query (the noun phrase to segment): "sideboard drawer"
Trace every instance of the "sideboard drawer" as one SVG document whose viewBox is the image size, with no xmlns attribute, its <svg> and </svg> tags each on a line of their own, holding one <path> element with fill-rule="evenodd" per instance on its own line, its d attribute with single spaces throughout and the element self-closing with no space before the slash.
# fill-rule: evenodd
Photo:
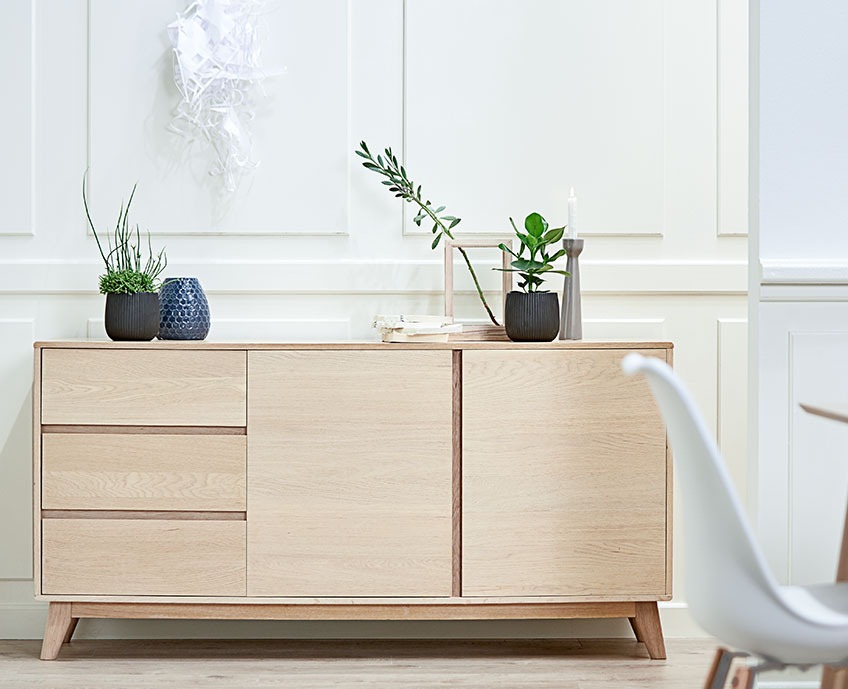
<svg viewBox="0 0 848 689">
<path fill-rule="evenodd" d="M 246 504 L 246 435 L 194 435 L 83 433 L 44 433 L 42 439 L 42 509 L 233 511 L 244 511 Z"/>
<path fill-rule="evenodd" d="M 98 519 L 43 519 L 42 524 L 42 593 L 57 595 L 144 595 L 245 596 L 246 521 Z"/>
<path fill-rule="evenodd" d="M 42 354 L 42 424 L 148 425 L 189 426 L 244 426 L 246 422 L 246 355 L 245 351 L 137 350 L 45 349 Z"/>
</svg>

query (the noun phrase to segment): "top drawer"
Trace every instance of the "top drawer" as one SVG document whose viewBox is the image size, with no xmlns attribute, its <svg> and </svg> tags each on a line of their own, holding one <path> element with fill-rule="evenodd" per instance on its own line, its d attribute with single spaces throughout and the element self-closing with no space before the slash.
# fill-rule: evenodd
<svg viewBox="0 0 848 689">
<path fill-rule="evenodd" d="M 246 351 L 224 351 L 84 349 L 43 349 L 42 354 L 42 424 L 55 424 L 202 426 L 246 426 Z"/>
</svg>

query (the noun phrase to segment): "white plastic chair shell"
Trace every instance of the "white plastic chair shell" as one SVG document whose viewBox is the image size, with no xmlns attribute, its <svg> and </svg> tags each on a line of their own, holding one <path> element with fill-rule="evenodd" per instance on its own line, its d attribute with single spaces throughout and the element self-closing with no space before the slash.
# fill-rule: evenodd
<svg viewBox="0 0 848 689">
<path fill-rule="evenodd" d="M 687 391 L 671 368 L 658 359 L 631 353 L 621 363 L 626 374 L 645 374 L 667 427 L 681 494 L 684 537 L 687 547 L 685 569 L 687 599 L 692 616 L 703 629 L 727 644 L 780 665 L 848 665 L 848 584 L 827 584 L 805 587 L 779 585 L 761 553 L 713 437 Z"/>
</svg>

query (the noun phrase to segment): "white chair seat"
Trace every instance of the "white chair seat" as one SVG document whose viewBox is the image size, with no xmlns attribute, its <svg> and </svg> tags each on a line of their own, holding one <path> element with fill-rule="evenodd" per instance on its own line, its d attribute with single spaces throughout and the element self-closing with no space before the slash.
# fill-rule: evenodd
<svg viewBox="0 0 848 689">
<path fill-rule="evenodd" d="M 779 592 L 790 609 L 800 617 L 815 624 L 819 624 L 827 626 L 848 626 L 848 583 L 831 583 L 807 586 L 786 586 L 780 587 Z M 845 653 L 848 654 L 848 646 Z"/>
</svg>

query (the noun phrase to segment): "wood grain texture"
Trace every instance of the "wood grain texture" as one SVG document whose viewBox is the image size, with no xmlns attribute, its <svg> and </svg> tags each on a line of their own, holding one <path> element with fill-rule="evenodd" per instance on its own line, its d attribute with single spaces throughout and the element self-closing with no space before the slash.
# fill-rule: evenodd
<svg viewBox="0 0 848 689">
<path fill-rule="evenodd" d="M 40 431 L 41 425 L 41 368 L 42 350 L 37 348 L 34 351 L 34 357 L 32 399 L 32 446 L 33 450 L 32 459 L 32 476 L 33 512 L 32 519 L 33 541 L 33 564 L 34 592 L 36 596 L 41 594 L 41 464 L 41 443 L 42 435 Z"/>
<path fill-rule="evenodd" d="M 152 350 L 130 352 L 122 349 L 101 348 L 96 350 L 70 349 L 44 350 L 42 354 L 42 424 L 60 424 L 206 426 L 244 426 L 246 421 L 246 353 L 240 352 Z"/>
<path fill-rule="evenodd" d="M 203 521 L 47 519 L 42 522 L 44 563 L 42 589 L 46 594 L 125 595 L 245 595 L 245 521 Z"/>
<path fill-rule="evenodd" d="M 693 689 L 701 686 L 715 643 L 709 639 L 674 639 L 669 642 L 670 660 L 650 663 L 644 647 L 631 639 L 453 639 L 289 639 L 83 639 L 63 647 L 58 664 L 38 661 L 38 640 L 0 640 L 0 656 L 5 686 L 14 689 L 83 689 L 102 688 L 139 689 L 281 689 L 418 689 L 442 687 L 469 689 Z"/>
<path fill-rule="evenodd" d="M 822 672 L 822 676 L 820 685 L 820 689 L 848 689 L 848 670 L 837 668 L 830 666 L 825 666 Z"/>
<path fill-rule="evenodd" d="M 624 377 L 618 364 L 627 351 L 576 351 L 523 352 L 475 351 L 463 353 L 463 594 L 467 596 L 593 595 L 604 594 L 628 597 L 639 594 L 666 595 L 667 527 L 666 442 L 664 428 L 645 380 Z"/>
<path fill-rule="evenodd" d="M 42 510 L 145 510 L 244 511 L 246 507 L 246 436 L 185 435 L 59 434 L 44 434 L 42 442 Z"/>
<path fill-rule="evenodd" d="M 508 604 L 560 604 L 564 605 L 581 604 L 626 604 L 630 606 L 631 616 L 635 614 L 634 602 L 657 602 L 658 596 L 638 595 L 630 596 L 622 602 L 622 596 L 611 596 L 600 594 L 589 596 L 526 596 L 522 597 L 504 596 L 484 597 L 420 596 L 333 596 L 327 597 L 305 596 L 251 596 L 195 595 L 191 596 L 175 595 L 97 595 L 58 594 L 37 596 L 39 600 L 47 602 L 54 601 L 111 603 L 163 603 L 174 604 L 197 603 L 222 604 L 271 604 L 308 606 L 329 604 L 362 605 L 366 606 L 373 605 L 444 605 L 448 606 Z"/>
<path fill-rule="evenodd" d="M 351 350 L 484 350 L 488 349 L 503 350 L 570 349 L 673 349 L 673 343 L 664 341 L 589 340 L 571 341 L 556 341 L 545 343 L 518 343 L 507 341 L 478 341 L 439 343 L 385 343 L 374 341 L 307 342 L 246 342 L 240 343 L 205 341 L 200 342 L 175 340 L 144 342 L 113 342 L 106 340 L 68 340 L 64 341 L 39 341 L 33 345 L 38 349 L 83 349 L 168 351 L 166 350 L 210 351 L 246 351 L 250 350 L 265 351 L 328 351 Z"/>
<path fill-rule="evenodd" d="M 504 604 L 498 603 L 453 605 L 412 603 L 400 605 L 390 603 L 353 605 L 326 602 L 308 606 L 283 604 L 121 603 L 89 602 L 72 602 L 72 615 L 82 618 L 150 619 L 220 619 L 277 620 L 444 620 L 525 619 L 607 619 L 635 616 L 635 603 L 588 603 L 542 604 L 536 603 Z"/>
<path fill-rule="evenodd" d="M 666 432 L 666 449 L 665 453 L 666 461 L 666 584 L 665 593 L 669 600 L 673 595 L 673 581 L 674 505 L 673 493 L 674 485 L 674 464 L 671 446 Z M 665 351 L 666 363 L 673 368 L 673 358 L 674 350 L 670 348 Z"/>
<path fill-rule="evenodd" d="M 398 350 L 377 352 L 251 352 L 249 357 L 248 516 L 248 595 L 335 596 L 370 595 L 451 596 L 452 358 L 450 352 L 410 352 Z"/>
<path fill-rule="evenodd" d="M 666 653 L 661 623 L 657 603 L 645 602 L 635 602 L 636 614 L 631 620 L 635 635 L 639 641 L 644 643 L 652 659 L 666 659 Z"/>
<path fill-rule="evenodd" d="M 44 660 L 52 660 L 57 657 L 62 645 L 69 636 L 73 622 L 71 614 L 72 603 L 61 602 L 49 603 L 40 658 Z"/>
<path fill-rule="evenodd" d="M 462 510 L 461 502 L 462 462 L 462 352 L 456 351 L 452 353 L 453 359 L 452 412 L 453 416 L 452 433 L 452 596 L 462 596 L 461 576 L 462 564 L 462 548 L 461 544 L 462 532 L 461 522 Z"/>
<path fill-rule="evenodd" d="M 70 643 L 72 639 L 78 625 L 79 619 L 78 617 L 72 617 L 69 625 L 64 637 L 63 643 Z"/>
<path fill-rule="evenodd" d="M 230 435 L 242 436 L 246 435 L 246 426 L 164 426 L 146 425 L 142 426 L 124 425 L 72 425 L 52 424 L 41 426 L 41 432 L 45 434 L 58 433 L 70 434 L 74 433 L 81 434 L 108 434 L 131 435 Z"/>
<path fill-rule="evenodd" d="M 154 520 L 195 520 L 218 521 L 246 521 L 246 511 L 219 512 L 213 511 L 156 511 L 134 510 L 42 510 L 41 519 L 87 519 L 106 520 L 111 519 Z"/>
</svg>

